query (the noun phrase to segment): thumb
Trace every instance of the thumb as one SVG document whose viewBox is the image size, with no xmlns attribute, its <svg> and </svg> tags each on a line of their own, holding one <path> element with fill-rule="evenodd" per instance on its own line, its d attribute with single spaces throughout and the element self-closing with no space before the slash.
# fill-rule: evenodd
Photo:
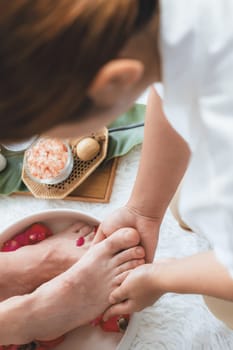
<svg viewBox="0 0 233 350">
<path fill-rule="evenodd" d="M 130 301 L 129 300 L 122 302 L 122 303 L 111 306 L 109 309 L 108 308 L 104 314 L 103 319 L 105 322 L 109 319 L 115 316 L 125 315 L 128 314 L 132 313 L 132 306 Z"/>
</svg>

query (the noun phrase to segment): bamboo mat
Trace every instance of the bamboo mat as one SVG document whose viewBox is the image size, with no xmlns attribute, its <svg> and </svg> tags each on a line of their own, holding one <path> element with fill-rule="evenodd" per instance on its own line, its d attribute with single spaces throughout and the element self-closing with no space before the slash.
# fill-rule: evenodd
<svg viewBox="0 0 233 350">
<path fill-rule="evenodd" d="M 68 196 L 63 200 L 76 201 L 90 202 L 97 203 L 109 203 L 111 195 L 114 181 L 118 162 L 117 158 L 114 159 L 109 161 L 101 165 L 77 188 Z M 17 192 L 16 195 L 32 196 L 31 192 Z"/>
</svg>

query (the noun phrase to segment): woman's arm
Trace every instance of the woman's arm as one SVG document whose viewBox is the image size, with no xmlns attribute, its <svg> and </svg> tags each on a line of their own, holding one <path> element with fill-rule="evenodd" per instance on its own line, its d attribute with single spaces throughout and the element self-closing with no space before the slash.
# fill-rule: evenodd
<svg viewBox="0 0 233 350">
<path fill-rule="evenodd" d="M 180 182 L 183 177 L 189 162 L 190 152 L 188 145 L 184 140 L 172 127 L 166 118 L 162 109 L 162 101 L 153 87 L 150 94 L 146 116 L 145 129 L 145 135 L 143 144 L 142 153 L 139 169 L 135 184 L 127 206 L 132 211 L 147 218 L 151 218 L 158 222 L 158 229 L 146 232 L 141 234 L 142 244 L 146 251 L 147 261 L 151 262 L 153 257 L 155 248 L 158 238 L 160 223 L 161 223 L 165 212 Z"/>
<path fill-rule="evenodd" d="M 153 87 L 149 97 L 145 126 L 145 133 L 140 164 L 137 177 L 128 205 L 142 215 L 154 218 L 158 218 L 161 220 L 186 170 L 190 155 L 190 151 L 187 144 L 184 140 L 172 127 L 166 118 L 162 109 L 162 103 L 161 99 Z"/>
<path fill-rule="evenodd" d="M 168 264 L 164 269 L 161 275 L 161 286 L 165 291 L 186 294 L 186 293 L 207 295 L 226 300 L 233 301 L 233 280 L 227 270 L 216 258 L 215 254 L 212 252 L 205 252 L 207 253 L 202 253 L 192 256 L 180 259 L 174 259 L 171 264 Z"/>
<path fill-rule="evenodd" d="M 162 109 L 162 103 L 160 98 L 154 89 L 152 89 L 149 98 L 146 115 L 145 132 L 142 153 L 139 169 L 135 184 L 131 195 L 127 205 L 119 209 L 103 221 L 98 230 L 95 242 L 98 242 L 123 227 L 133 227 L 139 232 L 141 239 L 141 244 L 145 249 L 147 262 L 152 262 L 158 238 L 160 226 L 165 212 L 186 170 L 189 160 L 190 152 L 187 144 L 177 132 L 172 127 L 167 120 Z"/>
</svg>

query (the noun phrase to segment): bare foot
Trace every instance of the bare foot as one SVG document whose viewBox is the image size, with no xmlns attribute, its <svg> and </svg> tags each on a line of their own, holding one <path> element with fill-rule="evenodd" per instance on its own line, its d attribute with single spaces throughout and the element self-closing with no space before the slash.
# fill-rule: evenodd
<svg viewBox="0 0 233 350">
<path fill-rule="evenodd" d="M 116 287 L 120 285 L 129 272 L 136 267 L 144 263 L 144 252 L 143 248 L 137 246 L 140 240 L 138 233 L 133 229 L 121 229 L 105 240 L 91 247 L 87 253 L 72 267 L 67 271 L 53 280 L 39 287 L 35 293 L 36 299 L 36 304 L 34 300 L 34 320 L 37 325 L 34 331 L 33 338 L 46 340 L 53 339 L 75 328 L 88 323 L 104 312 L 109 306 L 109 295 Z"/>
<path fill-rule="evenodd" d="M 38 245 L 38 248 L 45 250 L 47 250 L 46 247 L 52 252 L 53 257 L 55 261 L 54 266 L 59 264 L 61 269 L 59 273 L 63 272 L 77 262 L 89 248 L 92 241 L 94 237 L 94 227 L 87 224 L 83 222 L 76 222 L 63 231 L 55 234 Z M 78 248 L 76 243 L 80 237 L 84 238 L 84 244 Z M 32 246 L 35 248 L 37 246 Z"/>
<path fill-rule="evenodd" d="M 42 284 L 50 280 L 68 269 L 79 260 L 88 249 L 94 237 L 94 227 L 80 221 L 71 225 L 65 230 L 54 235 L 36 244 L 24 246 L 10 253 L 4 252 L 0 252 L 1 257 L 5 257 L 9 272 L 8 277 L 4 282 L 4 285 L 1 290 L 0 301 L 4 301 L 4 300 L 14 296 L 23 295 L 32 292 Z M 85 237 L 85 244 L 81 247 L 77 247 L 76 242 L 80 237 Z M 19 277 L 15 279 L 15 273 Z"/>
<path fill-rule="evenodd" d="M 69 226 L 66 230 L 57 233 L 35 246 L 30 246 L 36 250 L 36 248 L 43 252 L 49 252 L 46 256 L 47 261 L 49 261 L 50 270 L 47 274 L 47 279 L 45 279 L 39 284 L 36 287 L 48 281 L 69 269 L 72 266 L 79 261 L 82 257 L 89 249 L 94 238 L 94 227 L 87 224 L 83 222 L 77 222 Z M 84 241 L 83 246 L 77 246 L 77 242 L 81 237 Z"/>
</svg>

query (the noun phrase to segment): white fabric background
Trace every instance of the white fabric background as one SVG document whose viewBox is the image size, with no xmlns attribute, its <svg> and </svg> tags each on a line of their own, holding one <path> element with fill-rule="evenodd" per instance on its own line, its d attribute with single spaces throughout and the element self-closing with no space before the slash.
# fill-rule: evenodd
<svg viewBox="0 0 233 350">
<path fill-rule="evenodd" d="M 134 329 L 125 336 L 118 350 L 124 350 L 128 349 L 133 350 L 202 350 L 228 350 L 233 349 L 233 332 L 228 329 L 219 321 L 214 318 L 208 311 L 201 297 L 193 295 L 178 295 L 170 294 L 165 296 L 153 307 L 149 308 L 143 312 L 138 314 L 136 322 L 132 325 Z M 24 197 L 0 197 L 0 231 L 17 219 L 21 218 L 26 215 L 42 210 L 56 208 L 70 208 L 84 211 L 97 216 L 102 219 L 116 208 L 124 204 L 128 197 L 131 190 L 136 173 L 140 152 L 140 146 L 121 160 L 118 169 L 110 204 L 95 204 L 64 201 L 50 201 Z M 168 212 L 161 229 L 161 234 L 157 256 L 162 257 L 183 256 L 192 254 L 198 251 L 207 249 L 208 245 L 204 238 L 195 234 L 188 233 L 180 229 L 169 212 Z"/>
<path fill-rule="evenodd" d="M 233 236 L 232 232 L 233 222 L 233 165 L 232 161 L 233 147 L 233 82 L 232 78 L 233 64 L 233 24 L 232 20 L 233 6 L 232 0 L 197 0 L 193 1 L 181 0 L 172 1 L 168 0 L 161 0 L 160 46 L 162 59 L 164 95 L 163 103 L 165 113 L 169 121 L 188 143 L 192 151 L 189 168 L 186 173 L 182 187 L 179 206 L 181 217 L 194 231 L 200 232 L 208 238 L 218 258 L 233 276 Z"/>
</svg>

